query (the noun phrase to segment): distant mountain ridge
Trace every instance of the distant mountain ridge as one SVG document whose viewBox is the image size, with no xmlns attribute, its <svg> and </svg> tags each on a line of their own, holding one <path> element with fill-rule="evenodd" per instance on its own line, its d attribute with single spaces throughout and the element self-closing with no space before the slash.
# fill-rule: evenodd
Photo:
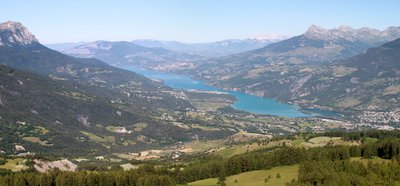
<svg viewBox="0 0 400 186">
<path fill-rule="evenodd" d="M 101 41 L 96 41 L 82 44 L 70 49 L 66 50 L 65 53 L 71 54 L 75 56 L 86 57 L 93 57 L 99 53 L 108 51 L 109 50 L 122 53 L 123 52 L 118 50 L 120 49 L 124 49 L 120 47 L 126 46 L 129 47 L 129 51 L 133 53 L 148 52 L 158 51 L 157 55 L 158 54 L 163 54 L 167 52 L 168 52 L 168 50 L 163 48 L 156 48 L 160 50 L 153 50 L 149 48 L 137 45 L 129 42 L 124 41 L 112 42 L 99 40 Z"/>
<path fill-rule="evenodd" d="M 249 52 L 249 55 L 256 55 L 262 58 L 264 57 L 267 63 L 279 63 L 284 61 L 287 63 L 316 63 L 327 62 L 352 56 L 363 52 L 369 48 L 378 46 L 386 42 L 391 41 L 400 37 L 400 27 L 390 27 L 383 31 L 380 31 L 376 29 L 365 28 L 355 29 L 349 26 L 342 26 L 338 28 L 326 29 L 312 24 L 304 34 L 287 39 L 280 42 L 274 43 L 263 48 Z"/>
<path fill-rule="evenodd" d="M 207 57 L 216 57 L 238 53 L 239 53 L 256 49 L 261 48 L 269 44 L 283 40 L 287 38 L 287 36 L 276 34 L 272 36 L 266 35 L 262 35 L 256 36 L 252 38 L 242 39 L 230 39 L 212 42 L 204 43 L 187 43 L 175 41 L 154 40 L 150 39 L 138 39 L 129 42 L 143 47 L 152 48 L 164 48 L 176 53 L 186 53 L 191 55 L 195 55 Z M 61 52 L 66 53 L 70 53 L 75 50 L 78 46 L 82 45 L 93 44 L 95 42 L 80 42 L 78 43 L 65 43 L 47 44 L 48 47 Z M 99 42 L 101 41 L 94 41 Z"/>
<path fill-rule="evenodd" d="M 340 38 L 345 40 L 352 41 L 358 40 L 371 45 L 379 45 L 385 42 L 391 41 L 396 39 L 400 37 L 400 27 L 389 27 L 382 31 L 375 29 L 364 27 L 359 29 L 355 29 L 350 26 L 341 26 L 337 28 L 329 29 L 325 29 L 321 27 L 312 24 L 304 35 L 305 36 L 313 39 L 332 40 Z"/>
<path fill-rule="evenodd" d="M 181 64 L 189 61 L 193 61 L 201 57 L 183 53 L 175 52 L 169 50 L 161 47 L 155 47 L 153 48 L 141 46 L 130 42 L 122 41 L 115 42 L 105 41 L 96 41 L 74 47 L 74 48 L 63 51 L 65 53 L 76 57 L 91 58 L 96 58 L 101 60 L 111 65 L 118 66 L 130 66 L 130 65 L 143 67 L 148 68 L 155 68 L 158 66 L 163 66 L 171 64 L 179 63 Z"/>
<path fill-rule="evenodd" d="M 186 53 L 204 56 L 209 57 L 216 57 L 238 53 L 252 50 L 260 48 L 272 43 L 280 41 L 288 37 L 285 36 L 276 36 L 271 38 L 264 36 L 259 37 L 244 39 L 230 39 L 213 42 L 205 43 L 185 43 L 174 41 L 146 40 L 147 39 L 137 40 L 133 40 L 132 43 L 148 47 L 162 47 L 174 51 L 184 52 Z"/>
<path fill-rule="evenodd" d="M 70 49 L 76 47 L 80 45 L 86 44 L 88 42 L 68 42 L 64 43 L 57 43 L 49 44 L 45 44 L 45 46 L 49 48 L 57 51 L 62 52 L 68 49 Z"/>
</svg>

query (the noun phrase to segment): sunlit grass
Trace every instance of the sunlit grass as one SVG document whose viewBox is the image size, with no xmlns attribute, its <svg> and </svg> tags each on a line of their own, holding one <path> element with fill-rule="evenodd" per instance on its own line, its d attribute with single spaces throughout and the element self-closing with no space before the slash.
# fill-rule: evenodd
<svg viewBox="0 0 400 186">
<path fill-rule="evenodd" d="M 285 166 L 277 167 L 267 170 L 262 170 L 252 171 L 231 176 L 227 177 L 225 183 L 229 186 L 253 186 L 266 185 L 283 186 L 287 183 L 294 179 L 297 179 L 299 166 L 295 165 L 293 166 Z M 217 185 L 218 179 L 216 178 L 211 178 L 188 183 L 188 185 L 205 186 L 212 186 Z M 280 174 L 281 178 L 276 178 L 276 174 Z"/>
</svg>

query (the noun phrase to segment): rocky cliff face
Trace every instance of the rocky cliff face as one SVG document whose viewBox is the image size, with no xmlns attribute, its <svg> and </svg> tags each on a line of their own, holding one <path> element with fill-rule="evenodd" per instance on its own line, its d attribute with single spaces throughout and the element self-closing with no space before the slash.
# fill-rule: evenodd
<svg viewBox="0 0 400 186">
<path fill-rule="evenodd" d="M 18 22 L 13 22 L 9 21 L 4 23 L 0 24 L 0 46 L 7 46 L 9 47 L 21 45 L 29 45 L 33 44 L 38 43 L 38 41 L 33 34 L 30 33 L 28 29 Z"/>
</svg>

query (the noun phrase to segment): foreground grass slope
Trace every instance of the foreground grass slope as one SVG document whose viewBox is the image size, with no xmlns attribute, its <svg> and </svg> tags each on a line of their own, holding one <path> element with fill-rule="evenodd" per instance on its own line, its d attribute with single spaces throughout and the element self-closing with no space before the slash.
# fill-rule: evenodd
<svg viewBox="0 0 400 186">
<path fill-rule="evenodd" d="M 285 166 L 275 167 L 268 170 L 259 170 L 247 172 L 227 177 L 225 182 L 227 186 L 253 186 L 266 185 L 283 186 L 287 184 L 285 183 L 290 183 L 294 179 L 298 179 L 299 165 L 295 165 L 291 166 Z M 366 159 L 359 157 L 354 157 L 349 160 L 356 162 L 361 162 L 366 168 L 368 165 L 368 163 L 378 163 L 376 164 L 389 163 L 391 160 L 387 160 L 377 157 L 370 159 Z M 194 182 L 188 183 L 188 185 L 199 186 L 218 186 L 218 178 L 211 178 L 207 179 L 199 180 Z M 280 177 L 276 178 L 279 173 Z"/>
<path fill-rule="evenodd" d="M 287 184 L 285 183 L 291 182 L 292 179 L 296 179 L 298 177 L 298 173 L 299 165 L 294 165 L 292 166 L 285 166 L 277 167 L 267 170 L 260 170 L 243 173 L 227 177 L 225 182 L 227 186 L 253 186 L 266 185 L 283 186 Z M 203 186 L 211 186 L 218 185 L 218 178 L 211 178 L 188 183 L 188 185 Z M 279 174 L 281 178 L 276 178 L 277 174 Z"/>
</svg>

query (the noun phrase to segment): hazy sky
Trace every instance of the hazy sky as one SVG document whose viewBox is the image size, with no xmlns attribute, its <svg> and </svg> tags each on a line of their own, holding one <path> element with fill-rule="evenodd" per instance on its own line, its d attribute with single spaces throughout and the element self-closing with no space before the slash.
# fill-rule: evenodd
<svg viewBox="0 0 400 186">
<path fill-rule="evenodd" d="M 266 0 L 134 0 L 5 0 L 1 3 L 0 22 L 10 20 L 22 22 L 43 43 L 69 42 L 101 40 L 119 40 L 150 39 L 173 40 L 188 42 L 202 42 L 236 38 L 245 38 L 264 33 L 278 33 L 286 35 L 297 35 L 303 33 L 312 23 L 327 28 L 337 27 L 341 25 L 349 25 L 357 28 L 366 26 L 381 29 L 391 26 L 400 26 L 400 0 Z"/>
</svg>

